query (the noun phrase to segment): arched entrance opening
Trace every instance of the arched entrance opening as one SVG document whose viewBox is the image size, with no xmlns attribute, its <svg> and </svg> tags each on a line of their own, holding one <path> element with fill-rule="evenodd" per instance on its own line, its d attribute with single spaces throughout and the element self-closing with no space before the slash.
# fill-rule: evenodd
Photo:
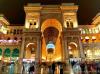
<svg viewBox="0 0 100 74">
<path fill-rule="evenodd" d="M 37 47 L 36 43 L 28 43 L 26 46 L 26 47 L 25 51 L 26 49 L 25 54 L 25 59 L 28 59 L 25 61 L 32 61 L 30 62 L 35 61 L 35 56 Z"/>
<path fill-rule="evenodd" d="M 61 46 L 61 39 L 60 38 L 62 30 L 62 26 L 60 22 L 58 20 L 54 19 L 49 19 L 45 20 L 42 24 L 41 28 L 42 36 L 42 50 L 41 48 L 42 52 L 42 61 L 49 61 L 47 62 L 56 61 L 62 61 L 62 53 L 61 49 L 62 51 Z"/>
<path fill-rule="evenodd" d="M 79 52 L 77 44 L 75 42 L 71 42 L 68 44 L 69 56 L 71 58 L 79 58 Z"/>
<path fill-rule="evenodd" d="M 35 62 L 36 56 L 37 45 L 34 41 L 34 43 L 29 43 L 26 45 L 25 52 L 25 56 L 23 60 L 24 64 L 24 70 L 25 68 L 24 73 L 27 74 L 29 70 L 29 69 L 33 62 Z"/>
</svg>

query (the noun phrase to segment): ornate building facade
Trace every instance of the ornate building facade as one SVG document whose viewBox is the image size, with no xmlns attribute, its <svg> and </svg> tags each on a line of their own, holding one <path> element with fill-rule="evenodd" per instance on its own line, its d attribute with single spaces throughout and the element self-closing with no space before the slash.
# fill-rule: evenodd
<svg viewBox="0 0 100 74">
<path fill-rule="evenodd" d="M 6 18 L 2 15 L 0 15 L 0 60 L 3 60 L 4 62 L 17 61 L 15 60 L 26 61 L 45 62 L 49 62 L 56 61 L 66 62 L 71 58 L 75 58 L 80 59 L 78 58 L 85 59 L 100 59 L 100 36 L 100 14 L 98 13 L 91 24 L 87 25 L 79 25 L 78 23 L 77 14 L 78 6 L 73 4 L 74 3 L 63 3 L 60 5 L 49 5 L 33 4 L 29 4 L 26 6 L 24 8 L 26 14 L 25 21 L 25 25 L 23 26 L 15 26 L 14 24 L 10 24 Z"/>
</svg>

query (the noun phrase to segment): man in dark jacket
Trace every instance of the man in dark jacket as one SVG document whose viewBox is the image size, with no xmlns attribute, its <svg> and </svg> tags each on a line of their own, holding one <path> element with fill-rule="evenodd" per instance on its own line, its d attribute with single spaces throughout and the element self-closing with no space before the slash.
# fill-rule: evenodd
<svg viewBox="0 0 100 74">
<path fill-rule="evenodd" d="M 85 62 L 81 62 L 80 65 L 82 72 L 82 74 L 85 74 Z"/>
<path fill-rule="evenodd" d="M 29 70 L 29 74 L 33 74 L 34 70 L 34 65 L 30 67 Z"/>
<path fill-rule="evenodd" d="M 52 70 L 53 74 L 54 74 L 55 70 L 55 63 L 53 61 L 52 66 Z"/>
</svg>

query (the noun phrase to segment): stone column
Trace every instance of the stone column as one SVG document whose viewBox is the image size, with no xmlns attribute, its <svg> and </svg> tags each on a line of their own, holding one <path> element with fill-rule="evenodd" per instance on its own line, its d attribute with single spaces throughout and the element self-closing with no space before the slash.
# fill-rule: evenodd
<svg viewBox="0 0 100 74">
<path fill-rule="evenodd" d="M 66 53 L 65 57 L 66 55 L 66 60 L 69 60 L 69 54 L 68 47 L 67 43 L 68 45 L 67 40 L 65 40 L 65 53 L 66 51 L 65 55 Z"/>
<path fill-rule="evenodd" d="M 66 52 L 65 47 L 65 43 L 63 38 L 62 41 L 62 61 L 66 61 L 66 53 L 65 50 Z"/>
<path fill-rule="evenodd" d="M 68 44 L 66 39 L 68 38 L 64 39 L 64 50 L 65 56 L 64 54 L 65 58 L 66 59 L 64 59 L 66 63 L 66 67 L 64 73 L 68 72 L 67 73 L 69 74 L 70 73 L 70 69 L 69 58 L 69 54 L 68 45 L 66 44 Z"/>
<path fill-rule="evenodd" d="M 25 37 L 23 37 L 22 42 L 20 55 L 20 58 L 23 59 L 24 55 L 24 49 L 25 45 L 24 47 L 25 43 Z"/>
<path fill-rule="evenodd" d="M 19 66 L 19 73 L 22 74 L 23 67 L 23 63 L 24 53 L 25 55 L 24 51 L 25 47 L 24 49 L 25 45 L 24 47 L 25 43 L 25 37 L 22 38 L 22 43 L 20 53 L 19 64 L 18 68 Z"/>
<path fill-rule="evenodd" d="M 40 74 L 40 69 L 39 64 L 41 60 L 41 40 L 39 36 L 37 39 L 37 45 L 36 58 L 36 74 Z"/>
</svg>

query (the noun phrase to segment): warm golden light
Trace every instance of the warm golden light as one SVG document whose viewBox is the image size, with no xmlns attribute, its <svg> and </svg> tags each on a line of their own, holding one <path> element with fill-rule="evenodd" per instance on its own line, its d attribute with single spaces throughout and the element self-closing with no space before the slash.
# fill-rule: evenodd
<svg viewBox="0 0 100 74">
<path fill-rule="evenodd" d="M 70 45 L 71 50 L 70 48 L 69 50 L 69 54 L 73 56 L 70 58 L 75 58 L 75 57 L 79 58 L 79 52 L 77 47 L 79 46 L 74 42 L 70 42 L 68 47 L 68 49 Z"/>
<path fill-rule="evenodd" d="M 94 36 L 92 36 L 92 39 L 95 40 L 97 38 Z"/>
<path fill-rule="evenodd" d="M 42 43 L 43 41 L 42 46 L 42 56 L 43 58 L 41 59 L 45 59 L 47 61 L 51 61 L 60 60 L 61 62 L 61 56 L 62 58 L 61 54 L 62 56 L 61 47 L 60 37 L 59 37 L 61 32 L 62 30 L 62 26 L 59 22 L 58 20 L 54 19 L 46 19 L 48 20 L 44 21 L 41 27 L 42 35 L 43 36 Z M 59 33 L 59 36 L 58 36 L 56 41 L 55 44 L 55 50 L 53 54 L 48 54 L 46 50 L 46 45 L 45 38 L 43 34 L 44 30 L 48 28 L 49 27 L 53 27 L 57 29 L 58 29 Z"/>
<path fill-rule="evenodd" d="M 46 28 L 51 27 L 55 27 L 57 29 L 61 32 L 62 30 L 62 26 L 58 20 L 54 19 L 48 19 L 42 23 L 41 29 L 42 33 Z"/>
<path fill-rule="evenodd" d="M 25 59 L 31 59 L 35 60 L 35 58 L 36 52 L 35 52 L 37 48 L 36 43 L 29 43 L 26 45 L 25 52 Z"/>
<path fill-rule="evenodd" d="M 87 36 L 84 38 L 88 40 L 90 38 Z"/>
</svg>

